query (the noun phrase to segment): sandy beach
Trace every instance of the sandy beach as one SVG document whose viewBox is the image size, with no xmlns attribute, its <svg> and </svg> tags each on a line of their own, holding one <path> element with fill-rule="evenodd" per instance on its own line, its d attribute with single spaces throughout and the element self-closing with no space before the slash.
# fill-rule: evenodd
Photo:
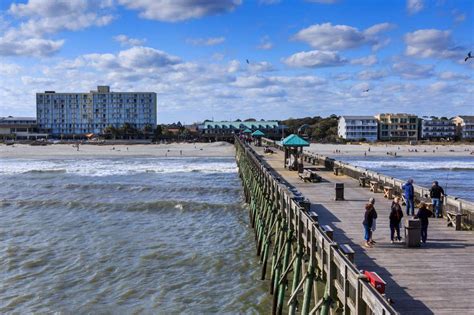
<svg viewBox="0 0 474 315">
<path fill-rule="evenodd" d="M 69 157 L 131 157 L 135 156 L 140 157 L 216 157 L 235 156 L 234 145 L 224 142 L 215 142 L 213 143 L 189 143 L 130 145 L 80 145 L 79 150 L 71 144 L 54 144 L 43 146 L 35 146 L 19 144 L 15 144 L 14 146 L 0 145 L 0 158 L 52 158 L 50 159 Z"/>
<path fill-rule="evenodd" d="M 327 156 L 364 156 L 365 153 L 368 156 L 387 156 L 387 153 L 403 157 L 417 156 L 421 157 L 422 156 L 430 157 L 435 156 L 449 157 L 470 156 L 474 157 L 470 152 L 474 152 L 474 144 L 470 145 L 465 144 L 455 145 L 413 145 L 369 144 L 362 144 L 358 145 L 354 144 L 349 144 L 343 145 L 339 144 L 311 144 L 310 148 L 304 148 L 309 151 Z"/>
</svg>

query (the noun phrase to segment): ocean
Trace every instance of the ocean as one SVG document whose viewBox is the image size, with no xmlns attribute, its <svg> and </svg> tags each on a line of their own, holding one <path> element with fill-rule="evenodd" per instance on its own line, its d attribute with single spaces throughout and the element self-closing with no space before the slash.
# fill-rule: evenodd
<svg viewBox="0 0 474 315">
<path fill-rule="evenodd" d="M 129 157 L 125 158 L 23 159 L 0 159 L 0 237 L 2 245 L 0 252 L 0 312 L 33 313 L 145 313 L 261 313 L 270 310 L 270 298 L 267 292 L 267 283 L 259 280 L 260 268 L 256 255 L 253 234 L 248 225 L 248 212 L 243 201 L 241 185 L 234 158 L 156 158 Z"/>
<path fill-rule="evenodd" d="M 415 184 L 426 187 L 430 187 L 433 181 L 437 180 L 444 189 L 447 194 L 467 200 L 474 201 L 474 156 L 454 157 L 400 157 L 396 158 L 392 157 L 354 157 L 344 156 L 335 158 L 364 168 L 369 169 L 404 180 L 410 178 L 414 179 Z"/>
</svg>

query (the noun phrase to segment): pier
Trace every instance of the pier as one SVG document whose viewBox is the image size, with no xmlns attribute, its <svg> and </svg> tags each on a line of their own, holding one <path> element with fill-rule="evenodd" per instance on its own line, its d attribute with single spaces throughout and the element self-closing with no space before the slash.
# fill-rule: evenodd
<svg viewBox="0 0 474 315">
<path fill-rule="evenodd" d="M 245 197 L 250 209 L 250 221 L 254 229 L 257 247 L 256 251 L 262 264 L 262 279 L 269 279 L 269 291 L 273 296 L 273 314 L 330 314 L 474 314 L 473 288 L 474 272 L 474 234 L 472 230 L 472 204 L 452 197 L 446 200 L 445 210 L 457 215 L 458 226 L 448 227 L 446 219 L 430 219 L 428 234 L 428 243 L 419 248 L 408 248 L 401 244 L 390 244 L 388 217 L 392 200 L 384 197 L 383 187 L 390 187 L 390 194 L 399 194 L 399 180 L 366 170 L 362 173 L 381 189 L 377 193 L 359 185 L 358 178 L 363 170 L 341 162 L 306 152 L 301 157 L 315 171 L 321 182 L 303 182 L 297 172 L 287 170 L 284 166 L 284 156 L 276 143 L 263 138 L 263 143 L 274 147 L 275 154 L 265 154 L 263 148 L 246 145 L 236 138 L 237 161 L 244 186 Z M 378 215 L 377 230 L 373 233 L 377 244 L 374 248 L 366 249 L 362 247 L 364 206 L 370 197 L 375 197 Z M 384 295 L 369 283 L 361 270 L 376 272 L 386 283 Z M 344 184 L 344 200 L 335 201 L 335 183 Z M 423 200 L 426 191 L 421 187 L 416 187 L 417 199 Z"/>
</svg>

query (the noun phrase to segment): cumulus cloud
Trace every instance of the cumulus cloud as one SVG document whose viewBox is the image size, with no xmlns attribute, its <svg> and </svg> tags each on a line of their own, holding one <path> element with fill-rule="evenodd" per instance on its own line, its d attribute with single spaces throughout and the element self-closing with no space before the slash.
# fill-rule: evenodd
<svg viewBox="0 0 474 315">
<path fill-rule="evenodd" d="M 375 45 L 379 43 L 377 35 L 394 27 L 389 23 L 383 23 L 374 25 L 363 31 L 358 30 L 357 28 L 345 25 L 333 25 L 330 23 L 324 23 L 322 24 L 315 24 L 299 31 L 294 37 L 294 39 L 308 43 L 311 46 L 316 49 L 323 50 L 339 50 L 355 48 L 368 44 L 371 45 Z"/>
<path fill-rule="evenodd" d="M 450 31 L 445 31 L 434 29 L 422 29 L 411 33 L 407 33 L 404 38 L 406 45 L 405 55 L 421 58 L 429 58 L 456 59 L 462 59 L 464 56 L 464 48 L 455 45 L 452 39 Z"/>
<path fill-rule="evenodd" d="M 361 65 L 365 66 L 369 66 L 373 65 L 377 63 L 377 59 L 376 55 L 369 55 L 369 56 L 358 58 L 351 60 L 351 64 Z"/>
<path fill-rule="evenodd" d="M 275 70 L 272 64 L 268 62 L 264 61 L 260 62 L 251 62 L 248 66 L 249 71 L 252 72 L 266 72 L 273 71 Z"/>
<path fill-rule="evenodd" d="M 319 68 L 324 67 L 339 66 L 347 63 L 347 60 L 338 55 L 336 52 L 330 51 L 326 51 L 315 50 L 311 51 L 306 51 L 295 53 L 282 61 L 289 66 L 296 67 Z"/>
<path fill-rule="evenodd" d="M 128 37 L 127 35 L 121 34 L 120 35 L 114 36 L 114 40 L 118 42 L 123 46 L 139 46 L 143 45 L 146 41 L 145 39 L 140 39 Z"/>
<path fill-rule="evenodd" d="M 423 0 L 407 0 L 407 10 L 409 14 L 415 14 L 423 10 L 424 6 Z"/>
<path fill-rule="evenodd" d="M 405 61 L 399 61 L 401 62 L 394 63 L 392 67 L 393 71 L 397 74 L 403 78 L 408 79 L 424 79 L 432 77 L 434 74 L 433 69 L 434 71 L 434 65 L 422 65 L 409 62 Z"/>
<path fill-rule="evenodd" d="M 198 18 L 209 15 L 213 15 L 227 12 L 233 10 L 241 4 L 242 0 L 227 0 L 213 1 L 191 0 L 176 0 L 172 1 L 166 0 L 118 0 L 118 2 L 128 8 L 140 11 L 140 16 L 144 18 L 169 22 L 175 22 L 189 19 Z"/>
<path fill-rule="evenodd" d="M 216 45 L 221 44 L 224 42 L 225 42 L 225 37 L 213 37 L 211 38 L 189 38 L 185 41 L 188 43 L 197 46 L 212 46 Z"/>
<path fill-rule="evenodd" d="M 64 30 L 69 30 L 74 31 L 86 28 L 92 26 L 101 26 L 109 24 L 115 18 L 110 14 L 106 10 L 112 6 L 112 0 L 71 0 L 67 1 L 55 0 L 46 1 L 38 0 L 30 0 L 26 3 L 12 4 L 7 12 L 20 21 L 18 26 L 5 28 L 5 32 L 0 37 L 0 55 L 49 56 L 57 52 L 64 45 L 64 40 L 57 40 L 46 38 L 47 34 L 54 34 Z"/>
</svg>

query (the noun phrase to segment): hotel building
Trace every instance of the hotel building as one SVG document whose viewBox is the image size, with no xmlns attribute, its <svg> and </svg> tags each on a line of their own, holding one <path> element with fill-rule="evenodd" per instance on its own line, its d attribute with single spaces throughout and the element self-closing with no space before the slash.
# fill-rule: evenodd
<svg viewBox="0 0 474 315">
<path fill-rule="evenodd" d="M 102 134 L 104 129 L 108 126 L 119 128 L 125 124 L 129 124 L 136 129 L 142 130 L 147 126 L 151 126 L 152 130 L 156 128 L 157 120 L 157 112 L 156 93 L 152 92 L 111 92 L 109 86 L 98 86 L 97 91 L 91 91 L 88 93 L 57 93 L 54 91 L 48 91 L 36 94 L 37 116 L 37 122 L 40 130 L 55 135 L 69 135 Z"/>
<path fill-rule="evenodd" d="M 377 141 L 378 127 L 377 121 L 374 116 L 340 116 L 338 123 L 338 137 L 348 140 L 360 140 L 364 139 L 371 142 Z"/>
<path fill-rule="evenodd" d="M 457 133 L 460 138 L 464 140 L 474 140 L 474 116 L 470 116 L 462 115 L 463 116 L 458 116 L 452 119 L 452 120 L 456 126 Z"/>
</svg>

